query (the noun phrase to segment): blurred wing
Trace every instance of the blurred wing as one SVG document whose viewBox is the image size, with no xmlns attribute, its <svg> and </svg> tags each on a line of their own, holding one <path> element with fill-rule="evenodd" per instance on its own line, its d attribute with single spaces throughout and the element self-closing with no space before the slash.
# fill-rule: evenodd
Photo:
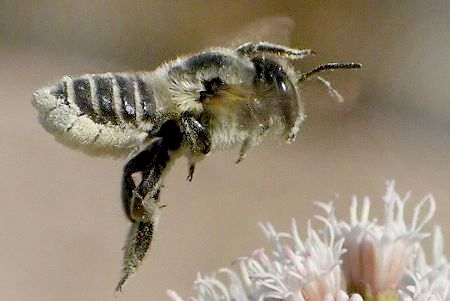
<svg viewBox="0 0 450 301">
<path fill-rule="evenodd" d="M 223 35 L 219 38 L 217 38 L 210 42 L 214 45 L 220 45 L 234 48 L 250 41 L 271 41 L 269 42 L 285 45 L 289 45 L 291 34 L 295 25 L 294 21 L 291 17 L 285 16 L 271 16 L 269 17 L 261 18 L 249 23 L 239 30 Z"/>
</svg>

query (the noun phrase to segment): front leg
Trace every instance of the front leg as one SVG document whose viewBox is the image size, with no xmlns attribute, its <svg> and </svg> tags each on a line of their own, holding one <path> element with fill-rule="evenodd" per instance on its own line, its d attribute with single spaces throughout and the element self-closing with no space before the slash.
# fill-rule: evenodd
<svg viewBox="0 0 450 301">
<path fill-rule="evenodd" d="M 251 142 L 252 138 L 246 138 L 243 142 L 241 147 L 240 150 L 238 159 L 235 162 L 235 164 L 242 162 L 242 161 L 245 157 L 247 152 L 251 147 Z"/>
</svg>

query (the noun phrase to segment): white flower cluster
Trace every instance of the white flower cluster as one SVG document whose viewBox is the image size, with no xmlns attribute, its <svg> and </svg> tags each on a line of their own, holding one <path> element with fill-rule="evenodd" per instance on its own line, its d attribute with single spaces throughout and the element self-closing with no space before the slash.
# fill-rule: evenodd
<svg viewBox="0 0 450 301">
<path fill-rule="evenodd" d="M 408 192 L 403 198 L 395 192 L 393 181 L 387 183 L 387 192 L 384 198 L 384 222 L 380 223 L 369 216 L 370 206 L 369 198 L 365 198 L 358 215 L 358 203 L 355 197 L 352 202 L 350 222 L 337 219 L 333 203 L 317 203 L 325 212 L 325 216 L 315 216 L 322 226 L 316 231 L 309 220 L 307 227 L 306 239 L 301 240 L 297 228 L 296 221 L 292 222 L 291 233 L 276 232 L 271 224 L 260 224 L 261 229 L 271 245 L 272 250 L 268 254 L 262 249 L 255 250 L 251 256 L 237 259 L 234 263 L 240 267 L 240 276 L 234 270 L 223 268 L 211 276 L 203 276 L 199 274 L 195 283 L 196 296 L 189 299 L 191 301 L 242 301 L 277 300 L 302 301 L 336 301 L 389 300 L 412 301 L 450 301 L 450 264 L 443 254 L 443 241 L 440 229 L 436 227 L 434 232 L 433 257 L 432 264 L 427 264 L 424 250 L 420 243 L 422 239 L 428 236 L 423 230 L 424 225 L 429 222 L 435 212 L 435 203 L 432 195 L 427 195 L 416 205 L 411 221 L 406 223 L 404 213 L 405 205 L 411 196 Z M 174 291 L 167 291 L 173 301 L 184 301 Z"/>
</svg>

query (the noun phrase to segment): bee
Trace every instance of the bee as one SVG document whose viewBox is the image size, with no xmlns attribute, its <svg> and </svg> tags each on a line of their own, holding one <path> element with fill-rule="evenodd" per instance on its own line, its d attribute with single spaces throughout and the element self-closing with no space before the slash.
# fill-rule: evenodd
<svg viewBox="0 0 450 301">
<path fill-rule="evenodd" d="M 162 207 L 159 196 L 164 177 L 175 160 L 182 156 L 187 157 L 189 164 L 187 180 L 192 180 L 196 164 L 211 153 L 241 146 L 237 162 L 242 161 L 249 149 L 259 144 L 263 138 L 270 134 L 280 137 L 289 143 L 294 140 L 305 117 L 303 102 L 299 94 L 299 85 L 307 79 L 317 77 L 318 73 L 327 70 L 361 68 L 361 63 L 326 63 L 306 72 L 295 70 L 289 63 L 314 54 L 311 49 L 295 49 L 268 42 L 248 42 L 236 48 L 212 48 L 190 56 L 185 56 L 163 64 L 153 72 L 89 74 L 78 76 L 66 76 L 54 84 L 34 92 L 32 102 L 37 111 L 41 125 L 60 142 L 68 146 L 92 155 L 119 157 L 130 156 L 123 170 L 121 191 L 123 208 L 131 226 L 125 245 L 122 277 L 116 289 L 120 289 L 141 263 L 148 250 L 157 227 Z M 137 172 L 142 176 L 138 183 L 132 178 Z"/>
</svg>

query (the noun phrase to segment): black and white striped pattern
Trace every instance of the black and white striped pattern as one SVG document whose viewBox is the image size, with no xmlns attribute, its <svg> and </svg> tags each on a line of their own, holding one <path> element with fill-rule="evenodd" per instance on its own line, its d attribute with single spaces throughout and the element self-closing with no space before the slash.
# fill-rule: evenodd
<svg viewBox="0 0 450 301">
<path fill-rule="evenodd" d="M 144 79 L 142 75 L 138 74 L 129 74 L 123 73 L 119 74 L 107 73 L 108 74 L 89 75 L 73 78 L 67 76 L 54 87 L 52 94 L 59 99 L 63 100 L 67 105 L 75 105 L 79 110 L 81 115 L 86 115 L 95 122 L 101 124 L 105 124 L 109 123 L 114 125 L 128 123 L 135 125 L 140 122 L 150 122 L 155 120 L 156 106 L 153 89 Z"/>
</svg>

